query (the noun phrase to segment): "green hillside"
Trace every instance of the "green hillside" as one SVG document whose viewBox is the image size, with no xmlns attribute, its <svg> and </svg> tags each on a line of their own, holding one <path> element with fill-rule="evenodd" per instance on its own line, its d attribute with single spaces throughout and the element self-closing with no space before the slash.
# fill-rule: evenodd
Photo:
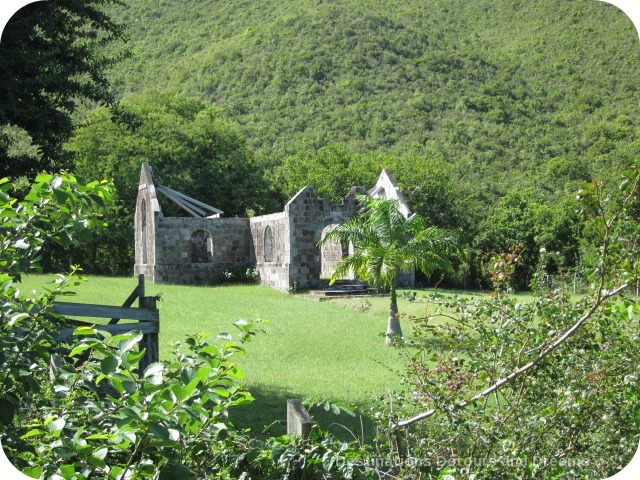
<svg viewBox="0 0 640 480">
<path fill-rule="evenodd" d="M 640 55 L 638 36 L 629 18 L 612 5 L 593 0 L 370 1 L 221 1 L 205 0 L 157 1 L 135 0 L 113 14 L 128 24 L 133 57 L 113 74 L 120 93 L 157 88 L 177 89 L 217 105 L 241 125 L 253 148 L 272 166 L 293 154 L 335 143 L 344 143 L 357 152 L 383 151 L 402 155 L 408 151 L 444 159 L 455 165 L 458 178 L 472 186 L 479 182 L 501 194 L 507 186 L 522 182 L 531 173 L 530 183 L 590 178 L 594 168 L 609 170 L 625 158 L 637 155 L 638 92 L 636 84 Z M 517 182 L 509 172 L 519 171 Z"/>
<path fill-rule="evenodd" d="M 577 268 L 593 241 L 576 211 L 575 193 L 585 181 L 600 180 L 615 190 L 622 170 L 640 157 L 638 69 L 640 62 L 640 40 L 631 20 L 615 6 L 595 0 L 353 1 L 128 0 L 119 6 L 109 5 L 107 13 L 126 26 L 130 56 L 107 73 L 120 101 L 116 107 L 103 106 L 85 113 L 65 148 L 72 171 L 88 178 L 114 178 L 119 194 L 110 229 L 105 232 L 106 259 L 101 260 L 100 251 L 73 257 L 92 258 L 100 273 L 125 273 L 132 260 L 131 230 L 137 170 L 142 161 L 149 161 L 170 185 L 223 208 L 230 216 L 275 212 L 304 185 L 314 185 L 320 195 L 336 202 L 354 185 L 372 185 L 381 168 L 391 169 L 413 210 L 425 217 L 428 224 L 456 230 L 471 255 L 455 281 L 465 286 L 487 284 L 484 269 L 493 254 L 522 248 L 517 287 L 526 288 L 543 249 L 556 255 L 549 273 Z M 106 53 L 116 57 L 123 45 L 114 46 Z"/>
</svg>

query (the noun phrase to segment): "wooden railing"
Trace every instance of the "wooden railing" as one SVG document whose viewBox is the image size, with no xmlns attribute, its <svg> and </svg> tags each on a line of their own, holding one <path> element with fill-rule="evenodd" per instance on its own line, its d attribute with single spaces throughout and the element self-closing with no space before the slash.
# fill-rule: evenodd
<svg viewBox="0 0 640 480">
<path fill-rule="evenodd" d="M 51 310 L 66 317 L 82 317 L 105 318 L 111 319 L 107 324 L 97 324 L 96 327 L 100 330 L 109 332 L 113 335 L 134 330 L 142 331 L 143 337 L 139 347 L 146 349 L 144 357 L 140 361 L 139 368 L 141 372 L 150 364 L 159 360 L 159 313 L 156 307 L 157 297 L 145 297 L 144 275 L 139 275 L 138 284 L 126 301 L 120 306 L 116 306 L 63 302 L 54 302 Z M 95 325 L 91 322 L 69 318 L 68 323 L 74 326 L 62 328 L 58 336 L 59 341 L 69 341 L 74 338 L 73 331 L 78 326 Z M 137 322 L 119 324 L 119 320 L 137 320 Z M 139 307 L 132 307 L 137 298 Z"/>
</svg>

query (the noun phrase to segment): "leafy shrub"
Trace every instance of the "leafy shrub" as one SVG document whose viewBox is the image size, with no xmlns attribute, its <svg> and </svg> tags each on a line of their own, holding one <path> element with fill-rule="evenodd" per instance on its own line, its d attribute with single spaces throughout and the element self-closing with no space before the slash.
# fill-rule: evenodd
<svg viewBox="0 0 640 480">
<path fill-rule="evenodd" d="M 228 268 L 223 271 L 218 283 L 223 284 L 255 284 L 259 283 L 260 274 L 256 269 L 250 266 L 244 266 L 242 267 L 236 267 Z"/>
<path fill-rule="evenodd" d="M 308 287 L 300 285 L 297 281 L 295 281 L 288 287 L 287 292 L 290 294 L 301 294 L 306 293 L 309 291 Z"/>
<path fill-rule="evenodd" d="M 407 390 L 387 401 L 382 418 L 389 422 L 387 450 L 397 449 L 397 472 L 403 478 L 440 478 L 444 473 L 465 478 L 608 478 L 627 464 L 638 446 L 640 402 L 640 341 L 636 324 L 640 307 L 638 297 L 625 291 L 636 286 L 638 267 L 638 224 L 633 211 L 640 181 L 637 170 L 629 173 L 621 202 L 610 201 L 599 184 L 586 186 L 581 193 L 585 213 L 596 212 L 589 220 L 598 226 L 602 243 L 599 254 L 587 262 L 586 277 L 591 286 L 589 295 L 573 298 L 561 289 L 551 292 L 540 282 L 537 297 L 529 303 L 498 290 L 480 300 L 431 298 L 438 313 L 443 305 L 455 313 L 414 320 L 414 342 L 405 344 L 408 368 L 404 378 Z M 497 271 L 505 274 L 497 280 L 508 280 L 509 262 L 496 262 Z M 413 411 L 411 419 L 399 420 Z"/>
<path fill-rule="evenodd" d="M 222 346 L 209 345 L 201 334 L 188 336 L 183 345 L 176 345 L 173 362 L 158 362 L 150 365 L 139 375 L 135 369 L 144 352 L 135 349 L 143 334 L 135 331 L 111 337 L 93 328 L 81 327 L 74 332 L 83 336 L 65 357 L 59 357 L 49 392 L 43 392 L 28 407 L 23 406 L 21 417 L 16 427 L 21 439 L 27 443 L 27 452 L 14 457 L 24 470 L 36 478 L 56 474 L 64 478 L 157 478 L 204 478 L 216 470 L 219 445 L 224 445 L 230 425 L 227 416 L 228 408 L 252 401 L 252 396 L 238 385 L 244 373 L 232 360 L 244 351 L 242 344 L 254 334 L 252 323 L 241 321 L 235 324 L 241 331 L 240 340 L 235 342 L 226 334 Z M 79 366 L 73 364 L 88 349 L 92 356 Z"/>
</svg>

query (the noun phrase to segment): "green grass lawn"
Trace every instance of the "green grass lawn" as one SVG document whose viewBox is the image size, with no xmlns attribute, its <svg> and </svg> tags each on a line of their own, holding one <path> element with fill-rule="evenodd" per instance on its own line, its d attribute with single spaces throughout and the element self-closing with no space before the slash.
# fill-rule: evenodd
<svg viewBox="0 0 640 480">
<path fill-rule="evenodd" d="M 255 431 L 266 425 L 272 425 L 269 434 L 285 433 L 286 399 L 295 398 L 327 401 L 354 406 L 356 410 L 365 412 L 373 405 L 373 399 L 399 387 L 398 376 L 394 373 L 403 368 L 402 359 L 396 350 L 385 346 L 382 335 L 386 326 L 388 299 L 380 298 L 370 299 L 371 307 L 359 308 L 358 303 L 364 300 L 317 302 L 279 292 L 260 286 L 238 286 L 208 287 L 147 284 L 146 295 L 160 295 L 160 354 L 162 359 L 169 359 L 172 342 L 182 340 L 188 334 L 207 332 L 214 336 L 222 332 L 234 333 L 233 322 L 241 318 L 249 320 L 260 319 L 269 321 L 261 327 L 264 331 L 247 345 L 247 353 L 239 362 L 245 370 L 247 386 L 257 400 L 250 408 L 243 408 L 234 419 L 238 426 L 251 428 Z M 78 295 L 63 300 L 90 303 L 121 305 L 138 283 L 134 278 L 90 277 L 87 282 L 74 289 Z M 34 275 L 23 278 L 24 290 L 40 290 L 49 277 Z M 332 419 L 319 410 L 317 420 L 326 427 L 323 422 L 347 422 L 350 418 L 343 415 Z M 348 427 L 360 430 L 360 424 L 358 420 Z M 372 432 L 364 432 L 368 438 Z"/>
<path fill-rule="evenodd" d="M 312 301 L 301 295 L 290 295 L 261 286 L 223 286 L 219 287 L 162 285 L 147 283 L 145 287 L 147 296 L 160 295 L 160 356 L 169 360 L 172 343 L 184 339 L 186 335 L 204 332 L 210 333 L 212 342 L 217 341 L 215 336 L 221 332 L 236 333 L 232 323 L 241 318 L 249 320 L 261 319 L 269 322 L 260 327 L 264 330 L 247 345 L 247 354 L 238 361 L 246 372 L 246 386 L 256 398 L 256 402 L 235 412 L 233 420 L 239 427 L 249 428 L 259 435 L 265 426 L 271 426 L 264 433 L 278 435 L 286 432 L 286 400 L 292 398 L 305 400 L 326 401 L 352 406 L 355 411 L 365 413 L 375 404 L 375 399 L 400 388 L 398 373 L 404 370 L 404 361 L 397 349 L 385 346 L 382 335 L 385 331 L 389 302 L 388 297 L 374 297 Z M 63 300 L 87 303 L 121 305 L 138 283 L 136 278 L 90 277 L 87 282 L 74 289 L 77 295 Z M 399 298 L 400 312 L 406 316 L 430 316 L 436 313 L 435 306 L 425 299 L 426 292 L 419 292 L 415 302 Z M 318 409 L 310 412 L 323 427 L 328 429 L 335 421 L 362 435 L 360 421 L 344 415 L 337 417 Z M 50 277 L 39 275 L 24 277 L 23 290 L 39 290 Z M 372 438 L 371 425 L 364 419 L 365 438 Z M 405 335 L 411 335 L 410 322 L 405 318 L 402 322 Z M 345 429 L 334 425 L 336 434 Z"/>
</svg>

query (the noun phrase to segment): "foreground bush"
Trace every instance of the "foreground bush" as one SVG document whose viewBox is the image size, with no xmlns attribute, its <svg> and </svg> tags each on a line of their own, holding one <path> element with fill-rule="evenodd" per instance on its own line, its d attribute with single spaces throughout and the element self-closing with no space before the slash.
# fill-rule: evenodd
<svg viewBox="0 0 640 480">
<path fill-rule="evenodd" d="M 631 170 L 621 188 L 620 199 L 606 194 L 600 184 L 586 185 L 580 193 L 584 215 L 602 243 L 596 253 L 587 258 L 587 280 L 592 284 L 588 295 L 571 299 L 562 289 L 551 291 L 547 286 L 543 267 L 533 283 L 537 295 L 531 303 L 506 293 L 509 278 L 503 262 L 497 262 L 496 290 L 481 300 L 430 298 L 432 316 L 413 320 L 414 338 L 405 347 L 409 367 L 404 377 L 407 391 L 386 401 L 387 438 L 392 438 L 399 470 L 408 478 L 437 478 L 447 472 L 457 478 L 491 479 L 496 478 L 607 478 L 625 467 L 636 451 L 640 430 L 640 336 L 638 330 L 640 303 L 636 294 L 639 260 L 637 197 L 639 183 L 638 170 Z"/>
<path fill-rule="evenodd" d="M 200 335 L 191 335 L 174 348 L 173 361 L 153 363 L 138 373 L 140 332 L 111 336 L 88 326 L 75 330 L 80 339 L 70 346 L 56 342 L 56 331 L 66 320 L 49 312 L 52 303 L 77 283 L 75 275 L 57 277 L 41 295 L 26 295 L 17 288 L 21 274 L 38 267 L 40 249 L 47 239 L 63 244 L 90 238 L 90 226 L 101 221 L 92 213 L 112 195 L 109 184 L 87 183 L 73 177 L 41 176 L 21 203 L 7 195 L 12 185 L 0 182 L 1 217 L 0 302 L 0 439 L 7 455 L 18 468 L 31 477 L 45 479 L 319 479 L 370 478 L 440 479 L 452 474 L 455 478 L 605 478 L 624 468 L 638 445 L 640 417 L 640 337 L 637 333 L 640 303 L 628 290 L 637 286 L 639 265 L 638 171 L 631 171 L 619 201 L 608 201 L 598 183 L 582 191 L 584 211 L 602 246 L 587 260 L 591 294 L 571 299 L 561 291 L 550 291 L 545 281 L 536 281 L 537 297 L 528 303 L 506 294 L 507 279 L 497 276 L 496 291 L 481 300 L 431 298 L 433 315 L 413 320 L 414 333 L 398 351 L 408 356 L 404 392 L 386 395 L 376 417 L 379 434 L 373 446 L 342 442 L 316 428 L 308 439 L 287 436 L 256 440 L 250 432 L 237 431 L 227 418 L 228 410 L 253 400 L 241 384 L 243 373 L 234 360 L 244 352 L 244 344 L 255 335 L 258 322 L 237 321 L 238 338 L 223 333 L 215 344 Z M 432 321 L 443 314 L 442 303 L 455 311 L 442 322 Z"/>
</svg>

